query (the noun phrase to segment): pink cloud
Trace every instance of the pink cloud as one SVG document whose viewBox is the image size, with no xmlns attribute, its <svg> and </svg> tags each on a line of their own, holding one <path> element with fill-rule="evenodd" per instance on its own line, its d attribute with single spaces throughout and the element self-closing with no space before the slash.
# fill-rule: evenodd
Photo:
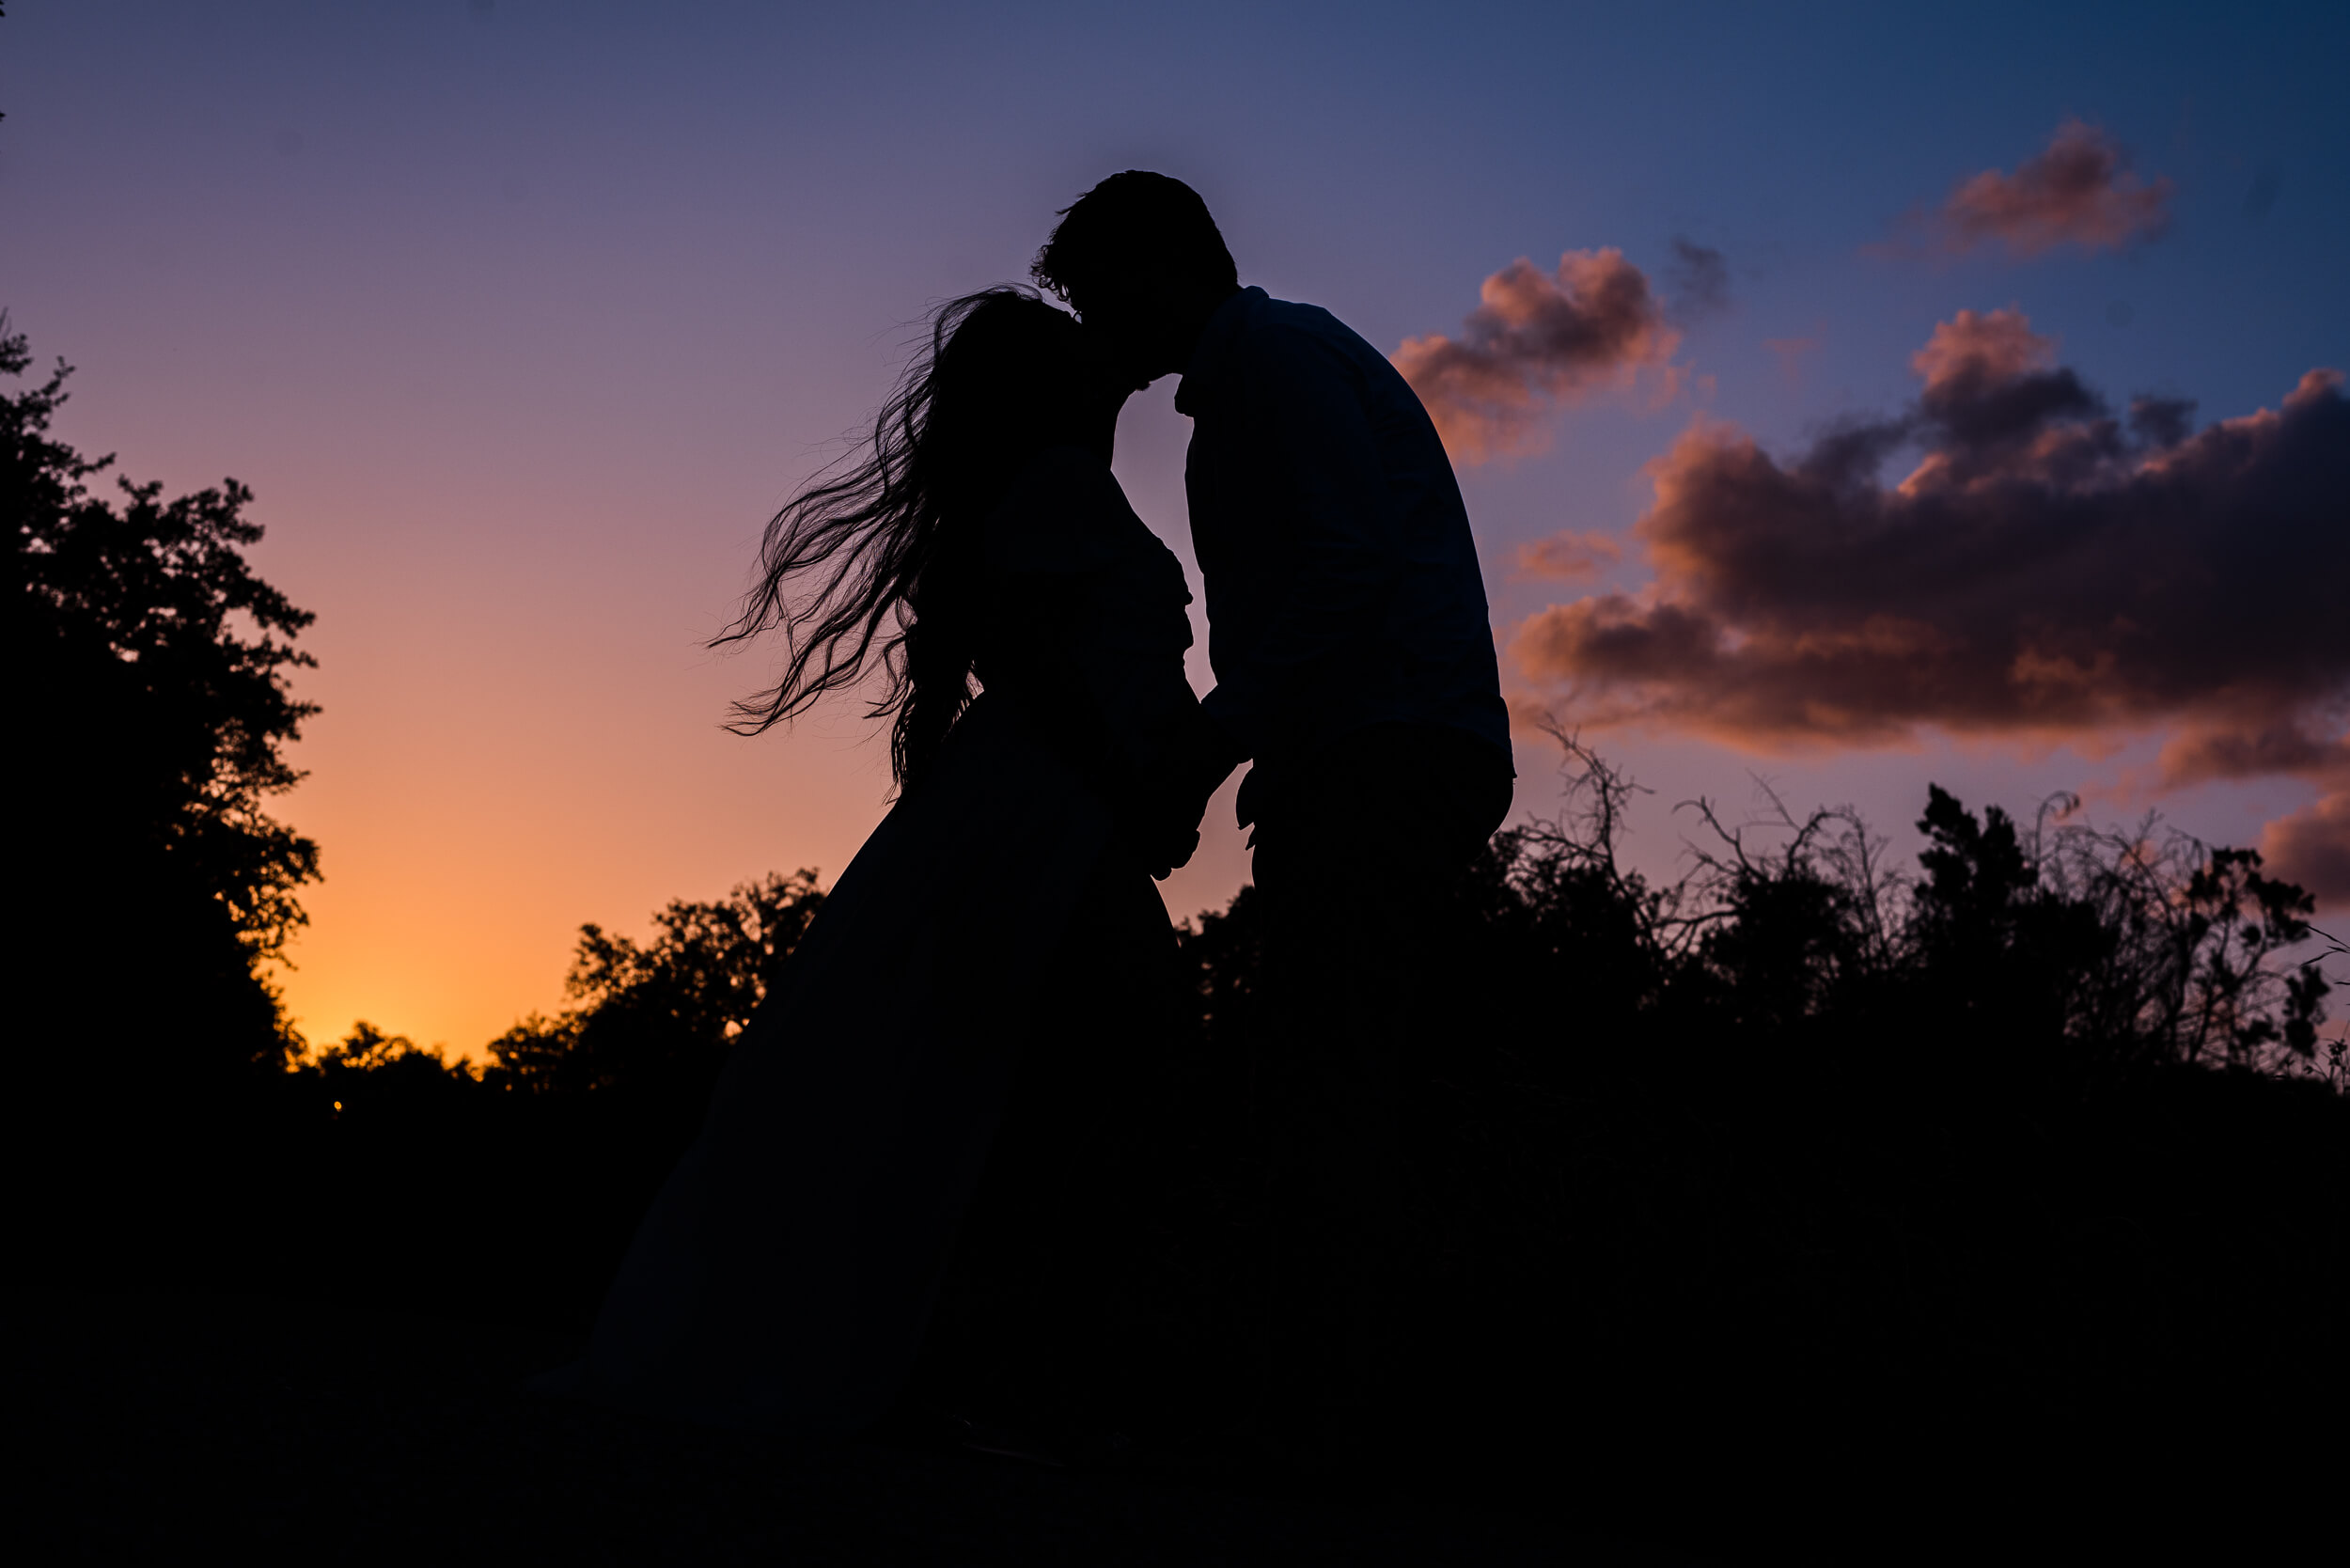
<svg viewBox="0 0 2350 1568">
<path fill-rule="evenodd" d="M 2350 728 L 2332 739 L 2322 732 L 2342 715 L 2313 714 L 2314 723 L 2296 718 L 2266 725 L 2227 715 L 2189 725 L 2166 742 L 2157 761 L 2161 783 L 2170 787 L 2291 775 L 2333 782 L 2350 791 Z"/>
<path fill-rule="evenodd" d="M 1762 343 L 1778 360 L 1781 373 L 1791 387 L 1799 385 L 1802 380 L 1803 362 L 1808 355 L 1816 352 L 1823 346 L 1824 337 L 1816 335 L 1808 337 L 1767 339 Z"/>
<path fill-rule="evenodd" d="M 2121 416 L 2056 359 L 2054 346 L 2013 310 L 1953 317 L 1912 361 L 1923 388 L 1904 411 L 1843 426 L 1782 460 L 1734 428 L 1700 422 L 1650 467 L 1655 498 L 1637 530 L 1658 572 L 1649 590 L 1595 594 L 1544 610 L 1518 627 L 1509 646 L 1515 666 L 1580 724 L 1665 727 L 1760 749 L 1899 745 L 1925 730 L 2093 746 L 2155 729 L 2170 729 L 2158 782 L 2175 788 L 2217 778 L 2300 776 L 2350 798 L 2350 621 L 2338 604 L 2350 573 L 2350 404 L 2334 371 L 2311 371 L 2279 406 L 2193 431 L 2187 404 L 2141 398 Z M 2278 844 L 2316 874 L 2343 807 L 2277 824 Z"/>
<path fill-rule="evenodd" d="M 1668 364 L 1680 339 L 1644 274 L 1614 248 L 1564 254 L 1555 274 L 1546 274 L 1523 257 L 1485 279 L 1479 306 L 1466 318 L 1459 339 L 1439 335 L 1406 338 L 1392 360 L 1422 399 L 1452 455 L 1468 463 L 1538 450 L 1547 442 L 1546 420 L 1551 412 L 1603 388 L 1629 385 L 1644 367 L 1663 372 L 1668 391 L 1678 383 Z"/>
<path fill-rule="evenodd" d="M 1522 546 L 1517 555 L 1515 574 L 1521 577 L 1580 581 L 1595 578 L 1605 567 L 1619 563 L 1623 558 L 1621 544 L 1604 533 L 1567 530 Z"/>
<path fill-rule="evenodd" d="M 2265 824 L 2260 848 L 2271 872 L 2304 886 L 2329 907 L 2350 906 L 2350 789 L 2326 795 L 2309 808 Z"/>
<path fill-rule="evenodd" d="M 2055 364 L 2055 341 L 2031 331 L 2028 319 L 2012 307 L 1982 314 L 1962 308 L 1953 319 L 1936 325 L 1926 345 L 1912 355 L 1911 366 L 1923 381 L 1928 397 L 2018 378 L 2031 372 L 2051 369 Z"/>
<path fill-rule="evenodd" d="M 2147 182 L 2129 170 L 2127 153 L 2103 131 L 2075 118 L 2059 126 L 2046 149 L 2025 160 L 2012 175 L 1992 168 L 1960 182 L 1930 225 L 1938 248 L 1957 254 L 1998 243 L 2013 256 L 2029 258 L 2068 243 L 2089 251 L 2120 248 L 2158 236 L 2168 226 L 2172 182 L 2165 178 Z"/>
</svg>

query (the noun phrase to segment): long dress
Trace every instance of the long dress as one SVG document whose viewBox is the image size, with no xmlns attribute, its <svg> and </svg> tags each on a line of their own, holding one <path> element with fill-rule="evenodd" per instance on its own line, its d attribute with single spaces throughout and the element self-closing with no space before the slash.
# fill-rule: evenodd
<svg viewBox="0 0 2350 1568">
<path fill-rule="evenodd" d="M 588 1356 L 547 1386 L 603 1403 L 712 1424 L 804 1435 L 854 1431 L 880 1419 L 908 1377 L 955 1237 L 1000 1122 L 1041 980 L 1082 895 L 1108 875 L 1136 880 L 1148 902 L 1115 902 L 1166 925 L 1166 910 L 1121 835 L 1120 792 L 1152 774 L 1198 710 L 1182 665 L 1191 635 L 1181 566 L 1139 520 L 1098 455 L 1067 446 L 1041 453 L 983 527 L 984 624 L 976 666 L 983 690 L 950 733 L 932 771 L 897 803 L 845 870 L 728 1059 L 698 1138 L 650 1206 L 601 1309 Z"/>
</svg>

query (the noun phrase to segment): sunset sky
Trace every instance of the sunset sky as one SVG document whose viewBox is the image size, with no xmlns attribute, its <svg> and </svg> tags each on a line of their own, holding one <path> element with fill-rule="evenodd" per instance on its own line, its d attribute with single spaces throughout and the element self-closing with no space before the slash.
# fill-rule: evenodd
<svg viewBox="0 0 2350 1568">
<path fill-rule="evenodd" d="M 1554 712 L 1643 780 L 1633 858 L 1669 875 L 1699 793 L 1747 813 L 1765 778 L 1794 806 L 1855 803 L 1905 856 L 1928 782 L 2022 810 L 2068 789 L 2102 822 L 2154 809 L 2209 841 L 2264 845 L 2350 921 L 2350 418 L 2332 371 L 2350 371 L 2350 8 L 2279 7 L 1043 6 L 22 0 L 0 24 L 0 301 L 37 355 L 78 366 L 58 433 L 177 492 L 235 477 L 256 489 L 259 571 L 318 617 L 298 690 L 323 706 L 293 754 L 310 776 L 278 808 L 324 850 L 286 996 L 314 1042 L 362 1019 L 472 1054 L 527 1010 L 553 1008 L 579 922 L 640 933 L 659 903 L 803 866 L 835 876 L 885 808 L 886 752 L 851 705 L 754 742 L 720 732 L 726 701 L 765 682 L 766 656 L 706 651 L 742 590 L 760 525 L 879 400 L 932 303 L 1025 273 L 1057 210 L 1110 171 L 1152 167 L 1190 181 L 1218 217 L 1246 282 L 1331 308 L 1413 376 L 1452 447 L 1481 547 L 1507 690 L 1522 715 Z M 1171 378 L 1129 405 L 1117 468 L 1138 510 L 1190 565 Z M 1222 902 L 1247 874 L 1226 791 L 1167 902 L 1179 916 Z M 1555 748 L 1520 735 L 1518 814 L 1556 808 Z"/>
</svg>

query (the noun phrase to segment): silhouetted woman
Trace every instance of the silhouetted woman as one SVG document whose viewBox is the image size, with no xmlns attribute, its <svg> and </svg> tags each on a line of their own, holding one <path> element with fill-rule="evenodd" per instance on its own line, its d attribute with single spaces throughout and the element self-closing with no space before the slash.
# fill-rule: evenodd
<svg viewBox="0 0 2350 1568">
<path fill-rule="evenodd" d="M 1201 803 L 1162 782 L 1198 711 L 1182 666 L 1191 636 L 1181 567 L 1130 509 L 1108 466 L 1121 391 L 1092 362 L 1074 321 L 1022 290 L 997 289 L 951 303 L 853 465 L 799 494 L 769 525 L 760 583 L 729 640 L 780 629 L 789 653 L 780 684 L 744 708 L 738 728 L 755 733 L 877 672 L 901 798 L 841 876 L 728 1060 L 700 1136 L 648 1214 L 602 1309 L 587 1362 L 568 1371 L 570 1388 L 590 1398 L 708 1422 L 798 1433 L 849 1432 L 878 1420 L 907 1381 L 957 1232 L 1010 1105 L 1035 1123 L 1087 1121 L 1087 1076 L 1129 1043 L 1107 1016 L 1086 1052 L 1033 1050 L 1047 1004 L 1127 968 L 1139 980 L 1172 939 L 1152 876 L 1189 856 Z M 1067 1143 L 1028 1135 L 997 1159 L 1031 1168 L 1009 1190 L 1042 1194 L 1087 1181 Z"/>
</svg>

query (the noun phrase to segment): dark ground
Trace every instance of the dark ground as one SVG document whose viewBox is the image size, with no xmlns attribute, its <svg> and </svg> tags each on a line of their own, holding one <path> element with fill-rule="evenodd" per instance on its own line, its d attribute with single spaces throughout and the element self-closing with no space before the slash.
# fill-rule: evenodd
<svg viewBox="0 0 2350 1568">
<path fill-rule="evenodd" d="M 11 1562 L 181 1560 L 200 1553 L 275 1560 L 1016 1564 L 1983 1562 L 2022 1557 L 2143 1562 L 2325 1560 L 2337 1544 L 2341 1410 L 2323 1410 L 2313 1429 L 2231 1422 L 2181 1445 L 2167 1434 L 2088 1436 L 2023 1408 L 2000 1432 L 1935 1431 L 1935 1408 L 1827 1436 L 1797 1408 L 1752 1410 L 1733 1437 L 1693 1409 L 1680 1442 L 1616 1432 L 1570 1408 L 1550 1414 L 1556 1445 L 1508 1441 L 1493 1462 L 1462 1460 L 1493 1433 L 1414 1431 L 1412 1459 L 1386 1480 L 1321 1488 L 1243 1471 L 1183 1474 L 1161 1459 L 1127 1475 L 1090 1474 L 870 1442 L 815 1444 L 764 1440 L 630 1417 L 525 1392 L 524 1380 L 575 1355 L 581 1342 L 558 1335 L 286 1297 L 181 1290 L 0 1290 L 10 1448 L 0 1534 Z"/>
<path fill-rule="evenodd" d="M 27 1561 L 181 1558 L 200 1549 L 321 1561 L 352 1560 L 854 1563 L 1657 1563 L 1702 1560 L 1668 1544 L 1594 1538 L 1566 1518 L 1359 1497 L 1333 1498 L 1145 1478 L 1108 1478 L 876 1444 L 791 1445 L 685 1428 L 531 1396 L 521 1381 L 577 1350 L 570 1341 L 416 1316 L 355 1317 L 345 1309 L 244 1295 L 12 1289 L 0 1297 L 9 1352 L 6 1400 L 16 1450 L 7 1531 Z"/>
<path fill-rule="evenodd" d="M 1384 1479 L 1320 1488 L 1242 1467 L 1151 1463 L 1117 1477 L 870 1444 L 795 1445 L 672 1426 L 525 1394 L 525 1378 L 569 1360 L 666 1153 L 645 1129 L 498 1100 L 490 1114 L 323 1121 L 181 1116 L 202 1134 L 180 1148 L 145 1121 L 107 1141 L 27 1100 L 8 1105 L 11 1279 L 0 1292 L 11 1463 L 0 1466 L 0 1548 L 10 1561 L 181 1560 L 205 1547 L 297 1560 L 906 1563 L 1314 1563 L 1984 1562 L 2026 1554 L 2134 1562 L 2330 1560 L 2350 1441 L 2342 1341 L 2343 1101 L 2307 1085 L 2170 1074 L 2053 1121 L 2029 1100 L 1986 1121 L 1949 1095 L 1939 1119 L 1862 1123 L 1832 1097 L 1811 1117 L 1784 1095 L 1754 1116 L 1746 1101 L 1570 1100 L 1527 1141 L 1575 1154 L 1539 1227 L 1493 1201 L 1461 1250 L 1480 1271 L 1433 1297 Z M 1230 1382 L 1230 1337 L 1207 1337 L 1174 1363 L 1188 1382 Z"/>
</svg>

